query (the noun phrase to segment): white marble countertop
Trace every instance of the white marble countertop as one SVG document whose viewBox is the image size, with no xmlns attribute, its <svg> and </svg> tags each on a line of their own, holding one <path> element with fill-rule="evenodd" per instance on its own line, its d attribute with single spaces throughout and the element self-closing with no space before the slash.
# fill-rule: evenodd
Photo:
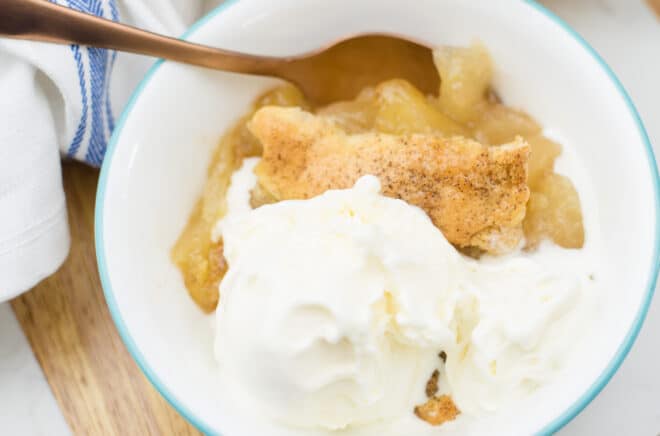
<svg viewBox="0 0 660 436">
<path fill-rule="evenodd" d="M 640 112 L 655 148 L 656 155 L 660 155 L 660 49 L 660 21 L 650 13 L 642 0 L 544 0 L 544 4 L 555 11 L 588 40 L 613 68 L 627 89 Z M 660 434 L 660 322 L 660 301 L 657 297 L 651 306 L 646 322 L 634 347 L 620 369 L 598 397 L 577 417 L 559 433 L 564 436 L 603 435 L 624 435 L 655 436 Z M 26 340 L 7 303 L 0 305 L 0 434 L 15 435 L 66 435 L 71 433 Z"/>
<path fill-rule="evenodd" d="M 40 367 L 33 354 L 27 340 L 23 334 L 9 304 L 4 302 L 0 307 L 0 434 L 34 436 L 51 436 L 69 435 L 70 431 L 45 379 Z"/>
</svg>

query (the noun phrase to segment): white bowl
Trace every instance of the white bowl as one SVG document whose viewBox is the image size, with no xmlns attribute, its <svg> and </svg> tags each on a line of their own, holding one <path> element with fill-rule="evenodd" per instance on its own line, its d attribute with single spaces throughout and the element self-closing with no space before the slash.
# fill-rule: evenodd
<svg viewBox="0 0 660 436">
<path fill-rule="evenodd" d="M 407 4 L 398 0 L 307 0 L 246 0 L 227 2 L 194 25 L 185 35 L 187 39 L 242 51 L 274 55 L 292 54 L 315 48 L 342 35 L 366 31 L 388 31 L 409 35 L 433 44 L 467 44 L 477 37 L 489 47 L 496 65 L 495 85 L 507 103 L 524 108 L 575 150 L 586 169 L 595 190 L 594 201 L 602 234 L 603 277 L 599 278 L 603 304 L 587 346 L 578 352 L 571 367 L 551 386 L 542 390 L 514 411 L 505 410 L 483 419 L 492 434 L 550 433 L 562 427 L 594 398 L 616 371 L 636 337 L 648 308 L 658 270 L 658 175 L 650 145 L 638 115 L 623 88 L 599 56 L 567 25 L 535 3 L 512 0 L 493 2 L 454 0 L 420 0 Z M 154 385 L 174 407 L 203 432 L 228 435 L 264 434 L 256 421 L 220 399 L 222 387 L 214 384 L 216 368 L 212 352 L 212 332 L 208 316 L 202 315 L 187 294 L 180 275 L 168 255 L 202 189 L 209 157 L 221 134 L 243 113 L 256 95 L 276 81 L 199 69 L 168 62 L 158 62 L 145 77 L 118 123 L 105 158 L 97 195 L 96 234 L 98 263 L 108 305 L 128 349 Z"/>
</svg>

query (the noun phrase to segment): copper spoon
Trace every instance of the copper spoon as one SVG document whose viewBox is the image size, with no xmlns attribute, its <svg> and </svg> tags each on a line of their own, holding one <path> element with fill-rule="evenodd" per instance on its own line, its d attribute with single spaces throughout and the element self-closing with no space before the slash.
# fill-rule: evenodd
<svg viewBox="0 0 660 436">
<path fill-rule="evenodd" d="M 424 92 L 438 94 L 439 78 L 433 63 L 431 49 L 409 39 L 390 34 L 365 34 L 342 39 L 326 47 L 300 55 L 289 57 L 272 57 L 252 55 L 195 44 L 153 33 L 80 12 L 42 0 L 0 0 L 0 36 L 14 38 L 66 44 L 78 44 L 148 55 L 209 68 L 234 72 L 278 77 L 293 83 L 299 87 L 311 101 L 320 104 L 332 101 L 353 98 L 362 88 L 390 78 L 402 78 L 408 80 Z"/>
</svg>

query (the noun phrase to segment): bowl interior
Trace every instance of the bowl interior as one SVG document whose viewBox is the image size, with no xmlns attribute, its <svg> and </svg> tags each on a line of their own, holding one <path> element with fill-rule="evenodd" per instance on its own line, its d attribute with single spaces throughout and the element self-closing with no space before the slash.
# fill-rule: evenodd
<svg viewBox="0 0 660 436">
<path fill-rule="evenodd" d="M 227 3 L 189 31 L 189 39 L 236 50 L 274 55 L 300 53 L 351 32 L 388 31 L 410 35 L 433 44 L 468 44 L 478 38 L 489 48 L 496 64 L 495 85 L 506 103 L 523 108 L 578 155 L 594 190 L 593 204 L 584 205 L 597 211 L 597 226 L 602 234 L 598 288 L 602 303 L 586 346 L 579 349 L 556 383 L 537 392 L 532 400 L 513 411 L 504 410 L 463 431 L 476 432 L 483 427 L 498 433 L 523 434 L 557 429 L 588 403 L 614 372 L 635 337 L 650 298 L 657 261 L 657 178 L 647 140 L 633 110 L 606 68 L 565 27 L 532 4 L 515 0 L 492 2 L 449 0 L 417 0 L 412 8 L 397 0 L 280 1 L 246 0 Z M 102 279 L 112 313 L 131 352 L 155 385 L 189 419 L 207 433 L 236 434 L 266 434 L 249 413 L 222 399 L 222 386 L 215 383 L 211 317 L 203 315 L 188 297 L 179 274 L 169 258 L 169 252 L 202 189 L 209 157 L 222 133 L 242 114 L 257 94 L 274 84 L 275 80 L 208 71 L 167 62 L 153 69 L 134 96 L 115 133 L 104 164 L 97 202 L 97 251 Z"/>
</svg>

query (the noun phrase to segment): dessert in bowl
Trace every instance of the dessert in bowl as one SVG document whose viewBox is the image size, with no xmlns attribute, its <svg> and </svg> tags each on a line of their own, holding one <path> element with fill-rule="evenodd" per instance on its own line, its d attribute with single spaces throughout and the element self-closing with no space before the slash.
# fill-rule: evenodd
<svg viewBox="0 0 660 436">
<path fill-rule="evenodd" d="M 269 80 L 206 71 L 165 63 L 146 79 L 116 133 L 101 178 L 97 229 L 100 269 L 111 308 L 129 348 L 152 381 L 181 412 L 206 432 L 228 434 L 425 434 L 469 432 L 529 433 L 557 429 L 587 403 L 619 364 L 644 316 L 657 264 L 656 174 L 643 131 L 625 97 L 605 68 L 567 30 L 533 5 L 513 1 L 504 8 L 465 2 L 421 2 L 409 11 L 392 2 L 362 3 L 349 7 L 284 3 L 275 7 L 259 2 L 237 2 L 212 15 L 191 34 L 191 39 L 241 50 L 273 54 L 301 52 L 346 33 L 375 30 L 407 34 L 434 45 L 442 83 L 439 96 L 425 96 L 403 81 L 392 80 L 363 91 L 355 100 L 313 108 L 293 89 Z M 218 140 L 257 100 L 257 107 L 218 146 Z M 273 37 L 268 23 L 301 22 Z M 320 16 L 337 25 L 330 30 L 306 28 Z"/>
</svg>

